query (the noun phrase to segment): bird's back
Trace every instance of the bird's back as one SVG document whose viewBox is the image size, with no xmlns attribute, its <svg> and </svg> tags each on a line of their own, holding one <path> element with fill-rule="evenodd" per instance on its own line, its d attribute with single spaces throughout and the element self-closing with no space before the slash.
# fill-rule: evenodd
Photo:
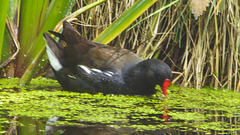
<svg viewBox="0 0 240 135">
<path fill-rule="evenodd" d="M 69 67 L 74 67 L 77 65 L 85 65 L 91 68 L 94 68 L 102 70 L 113 70 L 122 71 L 123 69 L 131 66 L 143 60 L 140 57 L 128 50 L 115 47 L 113 47 L 98 43 L 90 41 L 89 41 L 80 35 L 71 25 L 71 24 L 65 21 L 63 24 L 63 30 L 62 34 L 49 31 L 60 38 L 57 44 L 58 47 L 63 49 L 63 53 L 60 53 L 65 57 L 61 57 L 61 61 L 64 66 Z"/>
</svg>

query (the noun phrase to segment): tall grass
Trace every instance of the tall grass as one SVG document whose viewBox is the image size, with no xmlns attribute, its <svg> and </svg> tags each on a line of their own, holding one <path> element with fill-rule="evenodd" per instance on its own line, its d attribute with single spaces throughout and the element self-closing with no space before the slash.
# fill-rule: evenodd
<svg viewBox="0 0 240 135">
<path fill-rule="evenodd" d="M 240 36 L 239 1 L 212 1 L 206 9 L 206 11 L 202 10 L 198 19 L 191 12 L 191 2 L 182 0 L 173 6 L 166 9 L 148 18 L 132 29 L 124 31 L 108 45 L 117 46 L 130 49 L 145 59 L 150 58 L 158 58 L 164 61 L 171 66 L 174 74 L 173 83 L 177 83 L 184 87 L 194 87 L 198 89 L 206 85 L 210 85 L 216 89 L 223 88 L 234 89 L 236 92 L 239 91 L 240 84 L 239 77 L 240 77 L 239 70 L 240 65 L 239 60 L 238 50 L 240 42 Z M 78 16 L 79 21 L 77 23 L 79 32 L 90 40 L 94 39 L 115 20 L 121 16 L 123 11 L 131 6 L 136 0 L 127 0 L 119 2 L 108 0 L 106 5 L 98 7 Z M 135 21 L 135 24 L 162 7 L 174 1 L 172 0 L 168 1 L 159 1 Z M 80 7 L 92 2 L 85 0 L 78 0 Z"/>
</svg>

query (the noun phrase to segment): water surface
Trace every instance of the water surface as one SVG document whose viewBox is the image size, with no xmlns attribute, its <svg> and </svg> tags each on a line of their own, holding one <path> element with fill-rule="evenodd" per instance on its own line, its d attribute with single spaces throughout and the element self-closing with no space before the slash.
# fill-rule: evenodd
<svg viewBox="0 0 240 135">
<path fill-rule="evenodd" d="M 134 96 L 114 95 L 92 94 L 62 91 L 60 86 L 56 81 L 43 78 L 33 79 L 30 86 L 24 87 L 17 85 L 18 79 L 0 79 L 0 125 L 1 123 L 0 133 L 9 133 L 22 135 L 31 134 L 51 134 L 60 135 L 64 133 L 66 135 L 80 135 L 84 134 L 89 135 L 102 134 L 106 135 L 119 134 L 204 134 L 240 134 L 240 94 L 227 91 L 228 90 L 215 90 L 208 88 L 198 90 L 187 88 L 187 89 L 176 86 L 171 86 L 168 93 L 169 95 L 167 100 L 164 99 L 160 89 L 156 95 L 150 96 Z M 158 90 L 161 87 L 156 87 Z"/>
</svg>

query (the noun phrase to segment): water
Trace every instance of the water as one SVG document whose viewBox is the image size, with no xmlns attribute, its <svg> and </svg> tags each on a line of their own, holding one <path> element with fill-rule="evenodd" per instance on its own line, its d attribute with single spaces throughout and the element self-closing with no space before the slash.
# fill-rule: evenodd
<svg viewBox="0 0 240 135">
<path fill-rule="evenodd" d="M 169 95 L 166 101 L 160 92 L 155 95 L 150 97 L 142 96 L 104 95 L 100 93 L 93 95 L 86 93 L 81 93 L 62 91 L 60 85 L 55 81 L 42 78 L 32 80 L 30 87 L 21 87 L 17 85 L 18 79 L 0 79 L 0 125 L 1 123 L 0 133 L 4 133 L 24 135 L 44 134 L 65 135 L 90 135 L 101 134 L 105 135 L 124 134 L 191 134 L 195 135 L 206 134 L 240 134 L 240 94 L 221 90 L 203 89 L 199 90 L 191 89 L 186 89 L 175 86 L 169 88 Z"/>
</svg>

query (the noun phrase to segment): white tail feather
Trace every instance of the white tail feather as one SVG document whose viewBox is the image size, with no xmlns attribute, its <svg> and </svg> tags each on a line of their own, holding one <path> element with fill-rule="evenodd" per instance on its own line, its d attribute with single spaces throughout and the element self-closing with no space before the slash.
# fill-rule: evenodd
<svg viewBox="0 0 240 135">
<path fill-rule="evenodd" d="M 54 53 L 47 44 L 46 46 L 46 51 L 51 65 L 55 71 L 59 71 L 62 67 L 63 69 L 63 67 L 58 59 Z"/>
</svg>

